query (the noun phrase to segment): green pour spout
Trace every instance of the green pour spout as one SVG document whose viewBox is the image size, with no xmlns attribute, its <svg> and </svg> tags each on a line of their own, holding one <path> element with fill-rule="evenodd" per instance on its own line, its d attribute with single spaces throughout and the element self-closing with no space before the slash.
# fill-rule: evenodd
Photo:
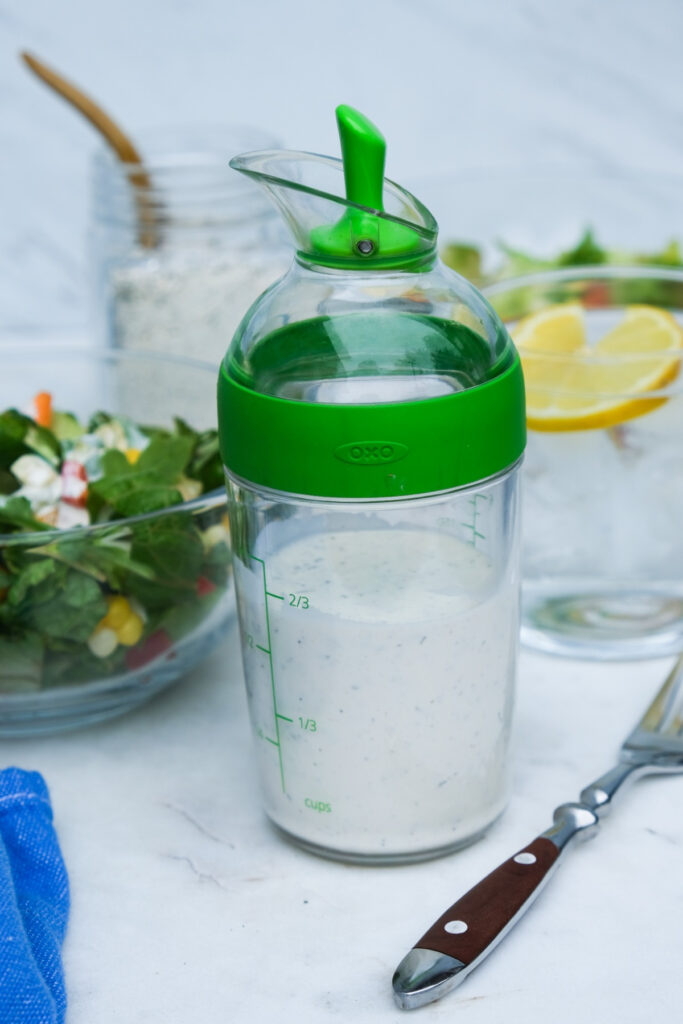
<svg viewBox="0 0 683 1024">
<path fill-rule="evenodd" d="M 410 193 L 384 176 L 386 142 L 377 127 L 364 115 L 350 106 L 340 105 L 336 111 L 343 160 L 306 152 L 274 151 L 241 154 L 229 161 L 232 167 L 251 178 L 267 191 L 279 209 L 294 238 L 299 258 L 315 264 L 349 270 L 399 269 L 417 264 L 426 265 L 436 252 L 437 225 L 431 213 Z"/>
<path fill-rule="evenodd" d="M 355 204 L 379 211 L 383 211 L 383 188 L 386 151 L 386 140 L 374 124 L 360 112 L 347 105 L 339 105 L 336 109 L 336 116 L 342 155 L 346 193 L 346 198 Z"/>
<path fill-rule="evenodd" d="M 401 262 L 412 263 L 418 253 L 425 252 L 425 238 L 408 225 L 384 213 L 383 191 L 386 142 L 378 128 L 362 113 L 347 105 L 341 105 L 335 110 L 341 146 L 346 196 L 349 205 L 337 223 L 314 229 L 311 233 L 311 248 L 318 257 L 330 257 L 360 264 L 371 261 L 390 261 L 394 267 L 400 267 Z"/>
</svg>

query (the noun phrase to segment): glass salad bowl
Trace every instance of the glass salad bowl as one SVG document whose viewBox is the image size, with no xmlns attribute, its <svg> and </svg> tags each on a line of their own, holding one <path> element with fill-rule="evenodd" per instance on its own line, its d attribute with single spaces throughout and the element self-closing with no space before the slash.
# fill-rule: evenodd
<svg viewBox="0 0 683 1024">
<path fill-rule="evenodd" d="M 83 726 L 121 713 L 145 701 L 188 672 L 221 638 L 234 609 L 226 502 L 214 425 L 216 369 L 210 363 L 143 353 L 52 344 L 2 346 L 3 373 L 0 379 L 0 737 L 30 735 Z"/>
</svg>

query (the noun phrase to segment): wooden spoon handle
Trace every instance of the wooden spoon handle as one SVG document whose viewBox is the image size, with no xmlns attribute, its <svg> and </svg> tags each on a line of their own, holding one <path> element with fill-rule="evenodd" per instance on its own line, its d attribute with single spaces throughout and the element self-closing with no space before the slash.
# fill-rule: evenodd
<svg viewBox="0 0 683 1024">
<path fill-rule="evenodd" d="M 46 64 L 28 52 L 22 52 L 21 57 L 25 64 L 45 83 L 83 115 L 96 128 L 123 164 L 136 165 L 140 168 L 126 174 L 133 189 L 138 216 L 138 240 L 145 248 L 154 248 L 159 242 L 157 226 L 158 216 L 151 195 L 151 180 L 143 165 L 141 156 L 131 139 L 97 102 Z"/>
</svg>

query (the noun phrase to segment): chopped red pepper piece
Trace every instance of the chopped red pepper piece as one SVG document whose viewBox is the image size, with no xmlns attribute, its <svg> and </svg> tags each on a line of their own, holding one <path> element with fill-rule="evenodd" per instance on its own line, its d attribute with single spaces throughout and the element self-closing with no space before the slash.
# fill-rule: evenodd
<svg viewBox="0 0 683 1024">
<path fill-rule="evenodd" d="M 172 646 L 172 639 L 165 629 L 161 628 L 152 633 L 141 643 L 127 650 L 125 658 L 127 666 L 132 669 L 140 668 L 165 652 Z"/>
<path fill-rule="evenodd" d="M 196 592 L 199 597 L 202 597 L 212 593 L 217 589 L 216 584 L 207 577 L 203 575 L 196 580 Z"/>
<path fill-rule="evenodd" d="M 596 283 L 589 286 L 585 291 L 582 297 L 582 302 L 585 308 L 602 308 L 610 305 L 611 299 L 610 290 L 607 284 L 600 283 Z"/>
</svg>

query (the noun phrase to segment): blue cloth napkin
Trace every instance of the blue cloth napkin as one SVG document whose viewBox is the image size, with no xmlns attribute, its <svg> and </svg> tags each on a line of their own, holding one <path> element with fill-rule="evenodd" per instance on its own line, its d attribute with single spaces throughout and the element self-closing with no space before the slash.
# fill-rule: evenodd
<svg viewBox="0 0 683 1024">
<path fill-rule="evenodd" d="M 0 1024 L 64 1024 L 66 999 L 61 958 L 61 946 L 66 929 L 69 907 L 68 879 L 52 821 L 52 812 L 47 787 L 40 773 L 8 768 L 0 773 Z"/>
</svg>

